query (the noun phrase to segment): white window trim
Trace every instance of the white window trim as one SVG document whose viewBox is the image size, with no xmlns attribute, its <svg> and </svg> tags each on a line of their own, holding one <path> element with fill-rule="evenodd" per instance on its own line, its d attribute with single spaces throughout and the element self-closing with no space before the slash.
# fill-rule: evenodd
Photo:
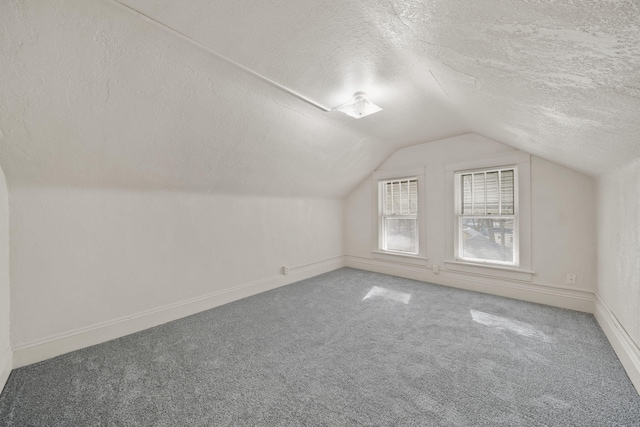
<svg viewBox="0 0 640 427">
<path fill-rule="evenodd" d="M 499 267 L 518 268 L 520 264 L 519 251 L 519 191 L 518 187 L 519 179 L 519 169 L 517 165 L 506 165 L 506 166 L 483 168 L 478 169 L 458 170 L 454 172 L 454 213 L 455 217 L 454 238 L 454 260 L 462 263 L 479 264 Z M 464 215 L 460 215 L 461 209 L 461 187 L 461 175 L 466 173 L 487 172 L 508 169 L 513 169 L 515 186 L 514 190 L 514 203 L 515 209 L 513 215 L 509 215 L 504 217 L 512 217 L 514 224 L 514 253 L 513 262 L 490 261 L 486 260 L 466 258 L 460 256 L 460 248 L 461 240 L 459 223 Z M 466 217 L 501 218 L 503 215 L 466 215 Z"/>
<path fill-rule="evenodd" d="M 446 243 L 446 256 L 445 263 L 448 270 L 464 273 L 520 280 L 530 281 L 535 273 L 532 269 L 531 244 L 531 166 L 530 154 L 519 151 L 510 151 L 448 163 L 445 165 L 446 223 L 447 236 Z M 495 169 L 514 166 L 517 170 L 517 190 L 516 195 L 518 208 L 516 217 L 518 236 L 514 236 L 517 246 L 518 265 L 506 265 L 495 263 L 469 261 L 456 259 L 457 233 L 456 196 L 458 192 L 455 187 L 456 183 L 456 172 L 468 170 Z"/>
<path fill-rule="evenodd" d="M 423 167 L 419 169 L 383 170 L 374 172 L 372 176 L 372 181 L 373 203 L 372 210 L 374 217 L 373 241 L 372 254 L 373 258 L 381 259 L 416 265 L 426 265 L 426 252 L 425 231 L 426 227 L 425 220 L 426 203 L 425 198 L 425 171 Z M 418 216 L 417 220 L 418 234 L 418 254 L 411 254 L 392 251 L 386 251 L 381 249 L 381 234 L 382 228 L 380 211 L 381 207 L 380 192 L 379 194 L 380 182 L 408 178 L 416 178 L 418 186 Z"/>
</svg>

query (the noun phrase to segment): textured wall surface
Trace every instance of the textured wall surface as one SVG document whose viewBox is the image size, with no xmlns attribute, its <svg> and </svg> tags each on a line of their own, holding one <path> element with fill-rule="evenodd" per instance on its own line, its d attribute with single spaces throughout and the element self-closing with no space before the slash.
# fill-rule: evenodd
<svg viewBox="0 0 640 427">
<path fill-rule="evenodd" d="M 9 220 L 8 197 L 5 178 L 1 168 L 0 170 L 0 391 L 4 385 L 4 375 L 8 373 L 4 371 L 11 356 L 10 349 L 10 293 L 9 270 Z"/>
<path fill-rule="evenodd" d="M 589 177 L 533 156 L 531 164 L 531 177 L 532 265 L 535 272 L 533 283 L 546 285 L 565 286 L 566 273 L 577 273 L 577 289 L 592 291 L 596 290 L 596 231 L 595 182 Z M 446 253 L 446 242 L 449 236 L 445 226 L 446 220 L 445 163 L 509 151 L 513 148 L 477 135 L 464 135 L 457 137 L 407 148 L 396 152 L 380 169 L 402 170 L 426 167 L 424 195 L 427 203 L 426 222 L 426 251 L 430 264 L 439 264 L 452 259 L 452 254 Z M 377 238 L 374 233 L 373 190 L 372 180 L 368 179 L 349 196 L 346 201 L 347 211 L 346 231 L 347 235 L 347 254 L 371 259 L 373 243 Z"/>
<path fill-rule="evenodd" d="M 640 160 L 620 168 L 600 178 L 598 182 L 598 292 L 636 344 L 640 347 Z"/>
<path fill-rule="evenodd" d="M 336 105 L 359 86 L 375 95 L 386 111 L 366 124 L 389 143 L 414 144 L 417 130 L 424 141 L 435 139 L 426 130 L 446 126 L 431 88 L 434 76 L 448 102 L 472 131 L 594 175 L 640 153 L 640 4 L 633 0 L 579 0 L 506 2 L 499 0 L 472 2 L 464 0 L 397 0 L 373 3 L 360 0 L 318 2 L 314 0 L 259 2 L 248 8 L 244 4 L 228 0 L 216 2 L 194 1 L 187 5 L 166 0 L 120 0 L 240 62 L 288 84 L 329 105 Z"/>
<path fill-rule="evenodd" d="M 398 128 L 415 131 L 411 136 L 413 143 L 461 132 L 462 128 L 434 81 L 431 87 L 415 93 L 411 97 L 432 98 L 423 113 L 437 119 L 438 127 L 404 116 L 370 129 L 375 117 L 354 120 L 338 112 L 325 113 L 220 60 L 204 50 L 152 24 L 112 2 L 105 0 L 40 2 L 27 0 L 0 3 L 2 78 L 0 82 L 0 160 L 5 167 L 10 187 L 45 186 L 191 190 L 204 192 L 335 197 L 345 195 L 388 155 L 408 140 L 393 140 Z M 323 62 L 330 51 L 320 56 L 309 47 L 297 52 L 277 49 L 272 44 L 252 47 L 291 75 L 300 70 L 297 61 L 310 70 L 318 64 L 331 69 L 335 64 Z M 246 23 L 247 38 L 243 43 L 251 44 L 248 33 L 258 35 L 263 29 L 282 26 L 250 11 L 255 23 Z M 343 102 L 357 90 L 368 90 L 357 75 L 344 94 L 335 99 Z M 324 78 L 315 83 L 315 92 L 333 90 Z M 289 84 L 304 92 L 306 87 L 283 77 L 282 84 Z M 241 13 L 249 13 L 238 3 Z M 219 26 L 212 17 L 211 27 Z"/>
<path fill-rule="evenodd" d="M 0 158 L 10 186 L 76 186 L 145 188 L 287 195 L 345 196 L 397 148 L 472 131 L 589 174 L 597 174 L 640 154 L 640 5 L 633 1 L 580 1 L 470 2 L 459 0 L 368 2 L 358 0 L 320 2 L 308 0 L 267 2 L 121 0 L 127 4 L 196 41 L 329 107 L 339 105 L 356 91 L 365 90 L 385 110 L 361 120 L 319 110 L 235 68 L 171 32 L 111 0 L 56 1 L 14 0 L 0 3 L 0 92 Z"/>
<path fill-rule="evenodd" d="M 264 198 L 237 196 L 220 196 L 166 192 L 71 190 L 28 190 L 13 190 L 10 197 L 12 219 L 11 226 L 12 339 L 14 347 L 52 336 L 218 291 L 222 291 L 254 281 L 279 275 L 282 265 L 296 266 L 342 255 L 342 201 L 329 199 Z"/>
</svg>

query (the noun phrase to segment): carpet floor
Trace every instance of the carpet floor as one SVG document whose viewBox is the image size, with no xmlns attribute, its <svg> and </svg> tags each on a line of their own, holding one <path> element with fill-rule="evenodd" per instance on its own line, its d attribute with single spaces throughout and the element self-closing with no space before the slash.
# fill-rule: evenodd
<svg viewBox="0 0 640 427">
<path fill-rule="evenodd" d="M 216 308 L 154 328 L 14 370 L 0 396 L 0 424 L 10 426 L 194 426 L 253 425 L 276 426 L 312 425 L 495 426 L 640 426 L 640 398 L 592 315 L 363 271 L 345 268 Z"/>
</svg>

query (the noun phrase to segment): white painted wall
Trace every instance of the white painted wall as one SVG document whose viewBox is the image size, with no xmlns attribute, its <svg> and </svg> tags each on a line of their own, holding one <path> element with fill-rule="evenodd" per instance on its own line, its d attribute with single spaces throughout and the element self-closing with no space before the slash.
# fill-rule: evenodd
<svg viewBox="0 0 640 427">
<path fill-rule="evenodd" d="M 570 288 L 580 291 L 596 291 L 596 247 L 595 182 L 589 177 L 532 155 L 531 166 L 532 268 L 536 272 L 531 283 L 560 287 L 569 287 L 565 283 L 567 273 L 577 273 L 577 286 Z M 446 201 L 445 186 L 445 163 L 515 150 L 510 147 L 475 134 L 470 134 L 423 144 L 399 150 L 377 170 L 397 170 L 417 168 L 426 166 L 425 191 L 427 205 L 426 220 L 426 234 L 428 265 L 439 264 L 442 270 L 445 259 L 450 259 L 445 250 L 448 233 L 444 225 Z M 372 259 L 371 249 L 375 238 L 374 225 L 372 178 L 368 178 L 346 199 L 346 211 L 347 255 L 361 259 Z M 438 276 L 432 274 L 426 277 L 431 281 L 443 284 L 448 272 L 444 271 Z"/>
<path fill-rule="evenodd" d="M 343 203 L 336 199 L 311 199 L 273 198 L 169 192 L 145 192 L 113 190 L 67 189 L 12 189 L 10 195 L 11 224 L 12 336 L 16 358 L 27 348 L 117 320 L 213 293 L 223 293 L 257 281 L 269 281 L 271 287 L 282 284 L 281 265 L 298 266 L 343 255 Z M 162 322 L 172 319 L 159 317 Z"/>
<path fill-rule="evenodd" d="M 600 177 L 598 181 L 598 286 L 597 293 L 613 313 L 635 345 L 640 347 L 640 174 L 640 159 L 636 161 Z M 636 346 L 636 352 L 640 353 Z"/>
<path fill-rule="evenodd" d="M 2 389 L 10 372 L 12 364 L 12 356 L 10 344 L 10 294 L 9 271 L 9 219 L 8 198 L 6 182 L 4 174 L 0 167 L 0 392 Z"/>
</svg>

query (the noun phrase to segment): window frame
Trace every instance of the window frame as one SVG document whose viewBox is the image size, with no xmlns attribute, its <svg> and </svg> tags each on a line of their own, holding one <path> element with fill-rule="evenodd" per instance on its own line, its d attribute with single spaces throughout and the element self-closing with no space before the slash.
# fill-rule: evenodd
<svg viewBox="0 0 640 427">
<path fill-rule="evenodd" d="M 459 160 L 445 164 L 445 228 L 447 235 L 445 242 L 446 253 L 444 262 L 448 271 L 463 273 L 473 275 L 531 282 L 535 273 L 532 269 L 531 247 L 532 243 L 531 230 L 531 156 L 527 153 L 515 150 Z M 479 170 L 500 169 L 517 166 L 517 181 L 516 188 L 518 212 L 517 223 L 518 233 L 514 244 L 517 245 L 518 259 L 518 265 L 509 265 L 457 259 L 457 205 L 456 172 Z"/>
<path fill-rule="evenodd" d="M 476 169 L 460 170 L 454 172 L 455 227 L 454 232 L 454 260 L 463 262 L 509 267 L 516 267 L 520 266 L 519 249 L 519 199 L 518 176 L 519 174 L 517 165 L 505 165 L 497 167 L 487 167 Z M 501 171 L 514 170 L 514 202 L 513 214 L 506 215 L 502 214 L 477 214 L 473 213 L 468 215 L 462 214 L 462 196 L 461 192 L 463 175 Z M 464 218 L 495 219 L 512 219 L 513 223 L 513 262 L 464 257 L 462 243 L 462 222 Z M 486 200 L 485 202 L 485 212 L 486 210 Z"/>
<path fill-rule="evenodd" d="M 419 215 L 420 209 L 419 205 L 420 193 L 420 189 L 417 177 L 411 176 L 405 178 L 378 180 L 378 197 L 379 201 L 378 218 L 379 223 L 378 230 L 378 248 L 380 251 L 387 252 L 394 254 L 414 256 L 418 255 L 420 251 L 420 243 L 419 238 L 421 230 L 419 222 Z M 416 192 L 416 214 L 385 214 L 386 196 L 386 192 L 385 187 L 387 183 L 400 182 L 400 188 L 402 188 L 402 182 L 410 182 L 415 180 L 417 189 Z M 415 242 L 417 249 L 415 252 L 404 251 L 388 249 L 387 244 L 386 219 L 410 219 L 415 220 Z"/>
<path fill-rule="evenodd" d="M 424 168 L 417 168 L 397 170 L 385 170 L 377 171 L 372 174 L 372 211 L 374 215 L 373 227 L 372 252 L 373 258 L 413 265 L 419 265 L 426 266 L 426 249 L 425 234 L 426 226 L 425 221 L 426 213 L 425 180 L 425 172 Z M 384 229 L 382 223 L 382 208 L 383 198 L 381 197 L 382 183 L 392 181 L 405 180 L 408 179 L 417 179 L 417 234 L 418 242 L 417 240 L 418 253 L 413 253 L 384 250 L 382 243 Z"/>
</svg>

